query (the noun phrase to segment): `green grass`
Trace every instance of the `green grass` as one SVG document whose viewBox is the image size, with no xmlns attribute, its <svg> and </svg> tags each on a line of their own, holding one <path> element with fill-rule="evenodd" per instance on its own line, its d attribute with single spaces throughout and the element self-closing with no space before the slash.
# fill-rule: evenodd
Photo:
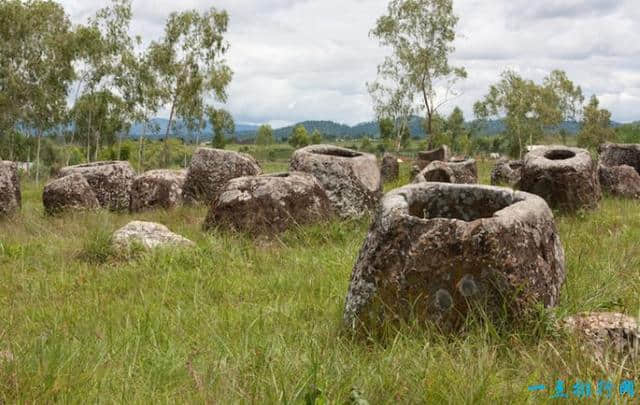
<svg viewBox="0 0 640 405">
<path fill-rule="evenodd" d="M 597 361 L 579 350 L 577 343 L 554 332 L 543 317 L 535 328 L 505 331 L 490 324 L 474 325 L 464 335 L 448 336 L 408 325 L 377 342 L 355 341 L 341 333 L 341 316 L 351 270 L 368 227 L 368 221 L 334 222 L 292 230 L 271 241 L 224 233 L 205 234 L 200 229 L 207 207 L 194 207 L 132 215 L 101 212 L 48 218 L 43 215 L 40 187 L 24 183 L 22 215 L 0 225 L 0 402 L 145 403 L 314 403 L 349 403 L 354 389 L 371 404 L 420 403 L 533 403 L 549 401 L 550 393 L 530 394 L 528 384 L 553 384 L 556 379 L 565 379 L 569 390 L 575 381 L 632 378 L 639 374 L 637 363 L 613 358 Z M 619 310 L 635 316 L 639 313 L 640 203 L 608 198 L 597 211 L 556 218 L 566 252 L 568 276 L 559 307 L 549 314 L 551 318 L 586 310 Z M 109 248 L 109 234 L 132 219 L 154 220 L 197 242 L 196 250 L 158 251 L 121 258 Z M 402 166 L 402 178 L 387 189 L 407 182 L 408 166 Z M 487 182 L 489 164 L 480 164 L 481 180 Z M 282 162 L 267 166 L 268 171 L 282 170 L 287 166 Z"/>
</svg>

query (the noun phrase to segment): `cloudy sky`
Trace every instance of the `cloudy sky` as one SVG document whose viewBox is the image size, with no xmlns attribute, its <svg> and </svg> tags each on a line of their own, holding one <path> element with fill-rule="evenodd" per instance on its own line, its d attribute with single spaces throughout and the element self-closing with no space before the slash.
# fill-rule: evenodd
<svg viewBox="0 0 640 405">
<path fill-rule="evenodd" d="M 366 90 L 366 82 L 375 79 L 376 66 L 388 52 L 367 35 L 377 17 L 385 13 L 387 0 L 181 0 L 133 0 L 133 32 L 148 41 L 161 37 L 165 19 L 171 11 L 195 8 L 203 10 L 212 6 L 227 10 L 231 17 L 228 38 L 231 44 L 228 62 L 235 73 L 229 92 L 230 97 L 227 107 L 239 123 L 269 123 L 280 126 L 305 120 L 330 120 L 352 124 L 373 119 L 371 100 Z M 553 69 L 564 69 L 573 81 L 581 86 L 586 96 L 597 94 L 603 107 L 612 111 L 614 119 L 622 122 L 640 120 L 640 29 L 633 23 L 640 20 L 640 4 L 635 0 L 454 0 L 455 13 L 460 17 L 456 50 L 451 59 L 452 63 L 467 67 L 468 78 L 462 85 L 463 94 L 441 111 L 446 114 L 457 104 L 462 107 L 468 119 L 472 117 L 472 105 L 485 94 L 490 84 L 497 81 L 501 72 L 508 68 L 519 71 L 524 77 L 539 81 Z M 83 22 L 107 2 L 99 0 L 60 0 L 76 23 Z"/>
</svg>

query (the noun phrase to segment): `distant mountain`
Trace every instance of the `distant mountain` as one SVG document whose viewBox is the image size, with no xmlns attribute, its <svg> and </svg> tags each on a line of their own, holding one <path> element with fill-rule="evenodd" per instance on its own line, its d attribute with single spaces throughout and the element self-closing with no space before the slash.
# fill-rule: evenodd
<svg viewBox="0 0 640 405">
<path fill-rule="evenodd" d="M 294 125 L 280 128 L 274 130 L 274 136 L 279 140 L 289 137 L 295 125 L 303 125 L 309 133 L 317 130 L 329 137 L 346 139 L 367 137 L 374 138 L 379 137 L 379 127 L 376 121 L 364 122 L 351 126 L 327 120 L 323 121 L 304 121 Z M 466 123 L 467 128 L 479 126 L 478 132 L 483 135 L 493 136 L 504 132 L 505 126 L 503 120 L 490 120 L 483 123 L 472 121 Z M 153 138 L 162 138 L 165 134 L 169 119 L 159 118 L 153 118 L 146 131 L 146 136 Z M 236 124 L 236 136 L 241 140 L 246 140 L 254 138 L 259 127 L 255 125 L 245 124 Z M 410 120 L 410 132 L 412 137 L 419 138 L 424 138 L 423 117 L 412 116 Z M 174 131 L 170 136 L 175 137 L 181 137 L 185 139 L 191 139 L 189 133 L 181 120 L 177 120 L 174 125 Z M 570 134 L 578 134 L 581 125 L 577 122 L 568 121 L 561 124 L 557 129 L 564 129 Z M 130 137 L 137 138 L 144 132 L 142 123 L 136 123 L 130 133 Z M 213 135 L 212 127 L 208 124 L 201 134 L 201 139 L 210 139 Z M 611 127 L 616 128 L 623 124 L 612 122 Z"/>
<path fill-rule="evenodd" d="M 146 137 L 155 138 L 163 138 L 170 120 L 163 118 L 152 118 L 146 129 Z M 181 137 L 186 139 L 190 139 L 190 135 L 182 120 L 176 120 L 173 125 L 174 131 L 169 135 L 173 137 Z M 136 123 L 131 127 L 130 136 L 134 138 L 137 138 L 145 132 L 143 123 Z M 246 124 L 236 124 L 236 133 L 249 132 L 257 132 L 258 126 Z M 207 123 L 201 134 L 201 138 L 208 139 L 213 136 L 213 130 L 211 127 L 210 123 Z"/>
</svg>

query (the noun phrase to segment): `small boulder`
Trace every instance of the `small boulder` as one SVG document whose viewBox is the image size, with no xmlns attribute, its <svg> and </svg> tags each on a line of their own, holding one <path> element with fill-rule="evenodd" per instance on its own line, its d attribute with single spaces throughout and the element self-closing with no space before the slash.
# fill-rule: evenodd
<svg viewBox="0 0 640 405">
<path fill-rule="evenodd" d="M 523 160 L 510 160 L 502 159 L 497 162 L 491 172 L 491 185 L 506 185 L 513 188 L 517 188 L 520 182 L 523 163 Z"/>
<path fill-rule="evenodd" d="M 197 201 L 209 203 L 214 199 L 218 191 L 225 186 L 228 181 L 234 178 L 245 176 L 253 176 L 261 174 L 262 171 L 257 161 L 251 156 L 247 154 L 225 150 L 201 147 L 197 149 L 193 156 L 191 163 L 188 169 L 183 191 L 185 202 L 193 202 Z"/>
<path fill-rule="evenodd" d="M 183 198 L 183 188 L 186 178 L 186 170 L 151 170 L 135 178 L 131 189 L 130 212 L 136 212 L 156 208 L 170 209 L 182 204 Z"/>
<path fill-rule="evenodd" d="M 583 209 L 596 209 L 601 198 L 601 189 L 598 174 L 598 169 L 588 150 L 563 146 L 547 146 L 538 148 L 525 155 L 520 184 L 520 189 L 543 197 L 552 208 L 568 211 Z"/>
<path fill-rule="evenodd" d="M 375 209 L 380 197 L 382 184 L 376 158 L 374 155 L 355 151 L 331 145 L 313 145 L 295 151 L 290 162 L 290 171 L 299 171 L 309 173 L 315 176 L 324 189 L 337 215 L 343 218 L 359 218 Z"/>
<path fill-rule="evenodd" d="M 164 225 L 152 222 L 132 221 L 125 226 L 117 230 L 113 235 L 112 241 L 115 247 L 121 249 L 125 249 L 134 244 L 139 244 L 146 249 L 173 247 L 194 247 L 195 243 L 179 235 L 172 232 Z"/>
<path fill-rule="evenodd" d="M 18 167 L 16 163 L 9 161 L 0 161 L 0 218 L 12 215 L 19 211 L 21 207 L 21 195 L 20 184 L 18 174 Z"/>
<path fill-rule="evenodd" d="M 556 306 L 565 276 L 564 252 L 550 209 L 544 200 L 532 194 L 491 186 L 423 182 L 396 189 L 386 194 L 361 249 L 352 273 L 344 310 L 344 325 L 355 331 L 375 331 L 386 321 L 408 321 L 433 322 L 444 330 L 455 330 L 462 326 L 468 314 L 479 305 L 492 320 L 507 316 L 511 319 L 519 319 L 535 313 L 537 305 Z"/>
<path fill-rule="evenodd" d="M 103 161 L 71 166 L 60 169 L 58 176 L 59 178 L 67 176 L 71 174 L 79 174 L 83 175 L 93 190 L 99 202 L 101 207 L 113 211 L 120 211 L 129 209 L 131 187 L 136 174 L 128 161 Z"/>
<path fill-rule="evenodd" d="M 636 170 L 632 167 L 627 165 L 607 166 L 600 164 L 599 167 L 599 180 L 604 191 L 616 196 L 631 198 L 640 198 L 640 176 Z"/>
<path fill-rule="evenodd" d="M 601 356 L 611 348 L 616 353 L 637 355 L 640 345 L 640 328 L 636 320 L 631 317 L 620 313 L 602 312 L 588 312 L 565 318 L 560 323 L 563 328 L 568 332 L 574 334 L 577 338 L 585 343 L 587 348 L 591 349 L 590 352 L 595 351 L 596 356 Z"/>
<path fill-rule="evenodd" d="M 43 203 L 46 215 L 55 215 L 70 210 L 91 210 L 100 208 L 100 204 L 92 188 L 82 174 L 74 173 L 61 178 L 50 181 L 44 188 L 43 195 Z"/>
<path fill-rule="evenodd" d="M 465 184 L 474 184 L 478 182 L 477 165 L 475 159 L 468 159 L 460 161 L 435 161 L 431 163 L 426 167 L 414 178 L 413 183 L 428 182 L 439 182 Z"/>
<path fill-rule="evenodd" d="M 381 176 L 383 181 L 388 182 L 394 181 L 398 179 L 399 173 L 399 163 L 397 157 L 389 153 L 384 153 L 381 166 Z"/>
<path fill-rule="evenodd" d="M 209 229 L 219 226 L 225 227 L 236 231 L 272 234 L 281 232 L 294 225 L 302 225 L 329 219 L 332 215 L 332 206 L 323 188 L 312 175 L 300 172 L 293 172 L 249 177 L 242 177 L 230 180 L 218 194 L 212 203 L 204 225 L 205 229 Z"/>
</svg>

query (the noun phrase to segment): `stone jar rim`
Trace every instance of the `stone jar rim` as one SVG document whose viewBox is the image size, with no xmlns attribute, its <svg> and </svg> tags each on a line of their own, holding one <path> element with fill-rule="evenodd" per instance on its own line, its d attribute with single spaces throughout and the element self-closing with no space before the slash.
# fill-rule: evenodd
<svg viewBox="0 0 640 405">
<path fill-rule="evenodd" d="M 553 214 L 545 201 L 541 198 L 535 195 L 502 187 L 472 184 L 465 184 L 430 182 L 422 182 L 405 186 L 392 191 L 386 194 L 381 201 L 381 218 L 383 222 L 388 224 L 398 219 L 405 219 L 410 218 L 414 221 L 426 222 L 437 221 L 446 221 L 458 223 L 471 223 L 479 220 L 504 221 L 509 222 L 514 221 L 529 222 L 537 217 L 553 218 Z M 437 209 L 424 213 L 429 215 L 419 215 L 419 209 L 424 207 L 428 211 L 435 206 L 436 199 L 445 209 Z M 474 212 L 471 207 L 474 203 L 485 204 Z M 475 193 L 479 198 L 475 201 L 470 200 Z M 466 216 L 460 211 L 468 210 Z"/>
</svg>

